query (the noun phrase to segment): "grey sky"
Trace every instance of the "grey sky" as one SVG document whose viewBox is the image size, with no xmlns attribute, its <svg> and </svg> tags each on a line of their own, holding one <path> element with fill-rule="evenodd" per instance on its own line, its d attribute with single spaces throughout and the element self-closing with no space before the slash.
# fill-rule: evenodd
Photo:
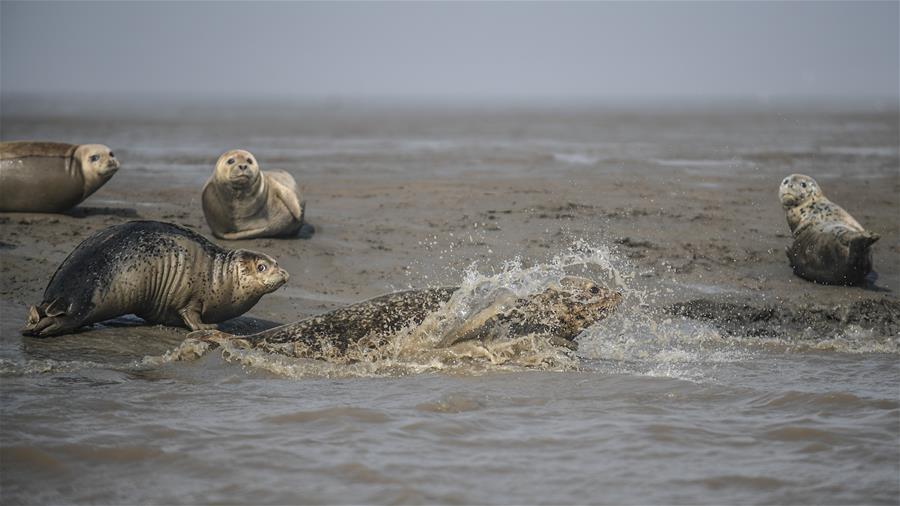
<svg viewBox="0 0 900 506">
<path fill-rule="evenodd" d="M 4 93 L 194 93 L 319 96 L 472 96 L 651 97 L 796 96 L 897 97 L 900 89 L 900 3 L 721 3 L 225 3 L 211 2 L 23 3 L 3 1 L 0 5 L 0 84 Z"/>
</svg>

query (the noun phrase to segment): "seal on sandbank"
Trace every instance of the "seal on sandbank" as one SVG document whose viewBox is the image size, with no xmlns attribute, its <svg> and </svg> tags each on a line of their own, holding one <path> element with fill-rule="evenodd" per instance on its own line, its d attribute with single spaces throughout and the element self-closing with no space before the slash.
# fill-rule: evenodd
<svg viewBox="0 0 900 506">
<path fill-rule="evenodd" d="M 873 269 L 871 245 L 879 239 L 879 235 L 866 230 L 845 210 L 828 199 L 814 179 L 803 174 L 792 174 L 783 180 L 778 191 L 794 240 L 786 252 L 795 274 L 805 279 L 823 284 L 846 285 L 856 285 L 864 283 L 866 277 Z"/>
<path fill-rule="evenodd" d="M 268 255 L 245 250 L 228 250 L 221 248 L 195 232 L 173 224 L 153 221 L 133 221 L 102 230 L 84 241 L 66 258 L 54 274 L 45 290 L 42 303 L 30 308 L 22 334 L 41 337 L 67 333 L 82 326 L 127 314 L 135 314 L 150 323 L 186 326 L 192 330 L 214 328 L 211 324 L 239 316 L 254 306 L 263 295 L 274 291 L 287 281 L 289 275 Z"/>
<path fill-rule="evenodd" d="M 401 330 L 416 327 L 447 304 L 459 288 L 455 286 L 395 292 L 247 336 L 236 336 L 218 331 L 201 331 L 187 336 L 215 344 L 230 339 L 246 342 L 252 347 L 303 358 L 322 358 L 325 351 L 343 353 L 353 344 L 377 345 L 388 341 Z M 601 288 L 587 278 L 565 277 L 559 283 L 531 296 L 491 304 L 442 337 L 436 347 L 445 347 L 467 341 L 485 342 L 534 335 L 547 339 L 553 345 L 577 349 L 576 338 L 584 329 L 611 314 L 622 300 L 622 294 Z"/>
<path fill-rule="evenodd" d="M 75 145 L 51 142 L 14 141 L 0 143 L 0 212 L 33 212 L 56 213 L 65 211 L 79 204 L 106 183 L 119 169 L 119 162 L 107 146 L 96 144 Z"/>
<path fill-rule="evenodd" d="M 297 234 L 302 226 L 305 206 L 294 178 L 288 172 L 276 170 L 262 172 L 252 154 L 244 150 L 231 150 L 223 154 L 218 160 L 214 171 L 202 190 L 202 206 L 207 223 L 216 237 L 229 240 L 263 237 L 283 237 Z"/>
</svg>

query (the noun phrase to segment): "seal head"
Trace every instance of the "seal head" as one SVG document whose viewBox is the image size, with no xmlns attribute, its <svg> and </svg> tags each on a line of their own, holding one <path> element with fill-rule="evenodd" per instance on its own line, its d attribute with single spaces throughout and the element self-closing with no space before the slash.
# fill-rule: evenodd
<svg viewBox="0 0 900 506">
<path fill-rule="evenodd" d="M 73 157 L 80 164 L 84 181 L 84 193 L 82 199 L 86 198 L 93 193 L 113 177 L 120 167 L 120 163 L 111 150 L 107 146 L 99 144 L 86 144 L 78 146 L 74 153 Z"/>
<path fill-rule="evenodd" d="M 444 337 L 438 346 L 449 346 L 463 341 L 478 340 L 485 341 L 536 334 L 547 336 L 555 344 L 576 349 L 575 338 L 588 327 L 608 316 L 623 299 L 620 293 L 604 289 L 588 278 L 568 276 L 534 296 L 517 299 L 513 304 L 490 308 L 470 319 L 474 326 L 466 326 Z"/>
<path fill-rule="evenodd" d="M 806 202 L 812 198 L 824 196 L 821 189 L 813 178 L 802 174 L 792 174 L 784 178 L 779 188 L 779 197 L 784 208 L 789 209 L 793 208 Z"/>
<path fill-rule="evenodd" d="M 276 290 L 287 282 L 289 278 L 288 272 L 279 266 L 276 260 L 269 255 L 248 250 L 240 249 L 234 252 L 237 260 L 236 267 L 239 271 L 238 276 L 242 290 L 248 293 L 257 293 L 261 296 Z"/>
<path fill-rule="evenodd" d="M 259 167 L 252 154 L 245 150 L 238 149 L 228 151 L 221 155 L 216 164 L 215 171 L 215 178 L 219 181 L 229 186 L 237 193 L 244 193 L 260 185 L 261 176 Z"/>
</svg>

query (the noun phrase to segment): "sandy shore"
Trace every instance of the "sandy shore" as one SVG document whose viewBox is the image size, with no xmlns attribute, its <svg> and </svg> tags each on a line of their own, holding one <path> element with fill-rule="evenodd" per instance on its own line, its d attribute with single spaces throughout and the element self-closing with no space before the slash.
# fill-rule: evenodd
<svg viewBox="0 0 900 506">
<path fill-rule="evenodd" d="M 248 315 L 280 323 L 396 289 L 459 282 L 464 269 L 475 262 L 484 271 L 498 268 L 504 261 L 518 257 L 528 264 L 545 261 L 579 241 L 612 248 L 623 273 L 630 278 L 627 288 L 644 292 L 645 303 L 668 311 L 678 302 L 677 312 L 700 318 L 745 306 L 764 312 L 769 308 L 812 315 L 812 324 L 801 316 L 790 329 L 824 322 L 822 329 L 839 329 L 848 322 L 896 336 L 900 313 L 900 175 L 895 154 L 866 159 L 871 170 L 861 176 L 851 170 L 861 155 L 852 153 L 778 154 L 777 150 L 743 158 L 748 168 L 722 171 L 707 167 L 705 160 L 661 162 L 637 158 L 597 160 L 568 155 L 505 159 L 502 152 L 491 164 L 524 166 L 519 173 L 474 169 L 447 175 L 434 171 L 388 174 L 366 171 L 369 158 L 346 154 L 339 169 L 329 170 L 327 165 L 256 150 L 263 167 L 289 169 L 305 189 L 308 220 L 317 230 L 309 239 L 268 239 L 217 243 L 227 247 L 260 250 L 275 256 L 292 275 L 290 284 L 260 302 Z M 38 301 L 55 268 L 78 243 L 102 228 L 140 218 L 176 222 L 211 237 L 198 202 L 203 179 L 155 170 L 147 155 L 129 157 L 128 147 L 117 147 L 124 166 L 113 180 L 69 214 L 0 214 L 0 298 L 11 315 Z M 781 175 L 821 164 L 848 168 L 845 174 L 833 171 L 819 179 L 828 196 L 883 238 L 873 247 L 878 281 L 868 288 L 820 286 L 792 276 L 783 250 L 792 240 L 776 195 Z M 48 135 L 77 131 L 76 125 L 35 120 L 4 120 L 4 140 L 48 131 Z M 453 165 L 455 161 L 430 152 L 427 157 L 410 155 L 407 165 Z M 886 125 L 885 138 L 896 132 L 896 119 L 884 114 L 875 118 Z M 99 119 L 87 130 L 92 133 L 113 127 Z M 841 319 L 841 315 L 870 311 L 872 317 Z M 359 167 L 356 175 L 340 168 Z M 206 160 L 187 160 L 202 167 Z M 727 304 L 710 309 L 710 302 Z"/>
</svg>

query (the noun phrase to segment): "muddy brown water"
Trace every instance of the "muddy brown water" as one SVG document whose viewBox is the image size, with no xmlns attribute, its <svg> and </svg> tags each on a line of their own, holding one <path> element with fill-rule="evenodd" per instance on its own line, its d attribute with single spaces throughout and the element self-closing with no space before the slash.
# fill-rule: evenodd
<svg viewBox="0 0 900 506">
<path fill-rule="evenodd" d="M 124 164 L 112 181 L 72 212 L 64 215 L 4 214 L 0 217 L 0 492 L 3 504 L 433 504 L 897 503 L 900 493 L 900 347 L 894 326 L 868 324 L 891 312 L 900 290 L 900 179 L 897 110 L 760 106 L 651 109 L 549 106 L 540 108 L 371 106 L 363 104 L 192 106 L 135 103 L 63 109 L 25 102 L 4 106 L 2 138 L 108 143 Z M 190 361 L 167 360 L 187 331 L 149 326 L 130 316 L 55 340 L 23 338 L 18 333 L 27 305 L 37 301 L 56 267 L 78 242 L 105 226 L 137 218 L 175 221 L 209 236 L 199 203 L 200 189 L 220 152 L 237 147 L 251 150 L 264 168 L 288 169 L 305 188 L 309 221 L 317 229 L 310 239 L 240 241 L 229 245 L 272 253 L 291 273 L 290 283 L 226 328 L 242 334 L 398 289 L 451 284 L 528 290 L 564 273 L 587 275 L 627 295 L 617 314 L 584 332 L 577 357 L 539 348 L 474 348 L 453 353 L 396 350 L 370 362 L 324 363 L 227 348 Z M 870 288 L 818 286 L 791 276 L 783 251 L 790 236 L 776 197 L 779 180 L 791 172 L 807 173 L 864 225 L 883 235 L 874 252 L 879 278 Z M 696 313 L 665 310 L 688 302 L 705 312 L 773 308 L 780 318 L 720 326 Z M 868 318 L 832 318 L 848 307 L 888 307 Z"/>
</svg>

